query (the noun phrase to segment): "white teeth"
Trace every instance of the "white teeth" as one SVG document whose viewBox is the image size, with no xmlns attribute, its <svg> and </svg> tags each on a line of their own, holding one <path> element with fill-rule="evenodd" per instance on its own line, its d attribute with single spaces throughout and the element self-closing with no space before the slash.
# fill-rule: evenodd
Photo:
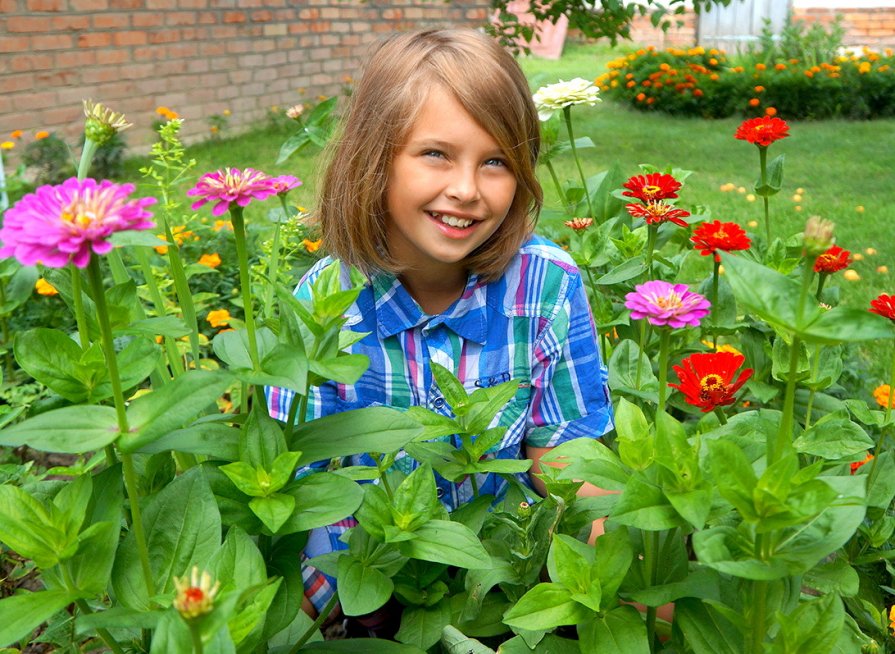
<svg viewBox="0 0 895 654">
<path fill-rule="evenodd" d="M 445 215 L 434 212 L 429 212 L 433 217 L 440 219 L 443 223 L 454 227 L 463 228 L 467 227 L 473 223 L 473 220 L 460 219 L 453 216 Z"/>
</svg>

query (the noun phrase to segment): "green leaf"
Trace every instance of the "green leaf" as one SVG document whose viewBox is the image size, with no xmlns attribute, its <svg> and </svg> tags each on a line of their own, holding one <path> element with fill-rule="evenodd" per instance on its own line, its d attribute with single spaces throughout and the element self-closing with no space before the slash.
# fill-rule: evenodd
<svg viewBox="0 0 895 654">
<path fill-rule="evenodd" d="M 27 444 L 31 448 L 41 451 L 74 454 L 79 454 L 100 449 L 114 442 L 119 434 L 116 412 L 114 408 L 105 406 L 71 406 L 42 413 L 19 423 L 7 427 L 0 431 L 0 445 L 15 447 Z"/>
<path fill-rule="evenodd" d="M 495 654 L 494 650 L 485 646 L 479 641 L 469 637 L 458 629 L 449 624 L 444 627 L 441 636 L 441 645 L 444 650 L 445 654 Z"/>
<path fill-rule="evenodd" d="M 801 434 L 794 442 L 795 448 L 801 453 L 814 455 L 829 460 L 846 459 L 864 453 L 874 446 L 874 442 L 864 430 L 845 416 L 831 414 L 824 417 Z"/>
<path fill-rule="evenodd" d="M 370 452 L 393 452 L 401 449 L 422 433 L 419 424 L 399 411 L 388 407 L 369 407 L 339 413 L 314 420 L 295 427 L 289 449 L 303 452 L 298 465 L 339 457 Z"/>
<path fill-rule="evenodd" d="M 239 444 L 239 459 L 253 466 L 272 472 L 272 467 L 278 456 L 287 451 L 285 439 L 278 422 L 271 418 L 266 409 L 266 404 L 262 403 L 254 404 L 243 429 L 243 437 Z M 274 490 L 281 488 L 283 484 L 279 484 Z"/>
<path fill-rule="evenodd" d="M 895 332 L 889 319 L 866 310 L 839 306 L 827 311 L 821 312 L 818 318 L 805 327 L 802 332 L 802 338 L 809 342 L 825 344 L 835 344 L 841 342 L 858 342 L 872 340 L 887 340 L 895 338 Z"/>
<path fill-rule="evenodd" d="M 754 186 L 755 193 L 761 197 L 769 197 L 774 195 L 779 192 L 782 187 L 783 173 L 785 155 L 782 154 L 772 160 L 767 164 L 765 180 L 763 183 L 760 177 L 755 183 Z"/>
<path fill-rule="evenodd" d="M 48 590 L 39 592 L 27 592 L 0 600 L 0 646 L 13 644 L 28 637 L 39 626 L 77 598 L 65 590 Z"/>
<path fill-rule="evenodd" d="M 740 306 L 764 320 L 775 327 L 786 330 L 797 330 L 796 307 L 800 293 L 800 286 L 796 281 L 778 272 L 744 257 L 721 252 L 726 277 Z M 821 310 L 811 304 L 805 313 L 817 316 Z"/>
<path fill-rule="evenodd" d="M 20 266 L 15 260 L 10 258 L 10 263 L 15 266 L 15 270 L 10 273 L 8 269 L 3 271 L 4 279 L 0 279 L 0 283 L 3 287 L 3 300 L 0 304 L 0 315 L 9 315 L 17 308 L 29 300 L 40 274 L 35 266 Z"/>
<path fill-rule="evenodd" d="M 772 558 L 768 560 L 761 560 L 754 558 L 754 542 L 746 538 L 733 527 L 721 526 L 695 532 L 693 536 L 693 546 L 700 562 L 722 573 L 745 579 L 768 581 L 781 578 L 791 574 L 786 564 L 779 558 Z"/>
<path fill-rule="evenodd" d="M 605 613 L 594 617 L 578 626 L 579 639 L 582 652 L 611 652 L 615 654 L 649 654 L 650 648 L 645 623 L 637 610 L 630 606 L 620 606 Z"/>
<path fill-rule="evenodd" d="M 431 467 L 427 464 L 423 464 L 409 474 L 395 491 L 392 507 L 393 522 L 399 529 L 407 531 L 414 531 L 427 522 L 430 518 L 434 508 L 438 504 L 436 484 Z"/>
<path fill-rule="evenodd" d="M 644 530 L 652 531 L 669 529 L 684 525 L 685 521 L 674 509 L 659 487 L 645 478 L 642 474 L 635 473 L 629 480 L 627 485 L 619 498 L 610 514 L 610 518 L 618 523 Z"/>
<path fill-rule="evenodd" d="M 360 485 L 351 480 L 339 475 L 324 472 L 306 476 L 294 484 L 286 487 L 282 492 L 295 498 L 296 510 L 281 530 L 280 534 L 308 530 L 328 525 L 353 514 L 358 508 L 363 500 L 364 490 Z M 375 488 L 379 488 L 372 485 L 366 485 Z"/>
<path fill-rule="evenodd" d="M 270 470 L 271 483 L 270 488 L 274 491 L 279 491 L 292 479 L 296 464 L 301 453 L 299 452 L 282 452 L 274 461 Z"/>
<path fill-rule="evenodd" d="M 463 431 L 462 427 L 453 419 L 447 416 L 444 416 L 421 406 L 412 406 L 407 409 L 406 415 L 419 423 L 424 430 L 420 439 L 430 440 L 459 433 Z"/>
<path fill-rule="evenodd" d="M 268 529 L 271 533 L 276 534 L 280 528 L 289 518 L 292 514 L 295 508 L 295 498 L 289 495 L 278 493 L 261 497 L 254 497 L 249 503 L 249 507 Z"/>
<path fill-rule="evenodd" d="M 131 431 L 122 438 L 119 444 L 123 451 L 131 452 L 185 425 L 204 412 L 207 407 L 214 404 L 217 398 L 229 387 L 231 380 L 230 375 L 217 371 L 191 370 L 150 393 L 139 397 L 131 402 L 127 410 Z"/>
<path fill-rule="evenodd" d="M 338 561 L 339 599 L 344 613 L 349 616 L 362 615 L 373 612 L 383 606 L 390 598 L 394 589 L 394 584 L 392 579 L 376 568 L 367 566 L 362 562 L 350 555 L 342 555 Z"/>
<path fill-rule="evenodd" d="M 607 490 L 622 490 L 626 484 L 629 474 L 613 450 L 597 439 L 577 438 L 553 448 L 540 459 L 545 463 L 554 463 L 566 466 L 560 474 L 560 478 L 581 480 Z M 626 400 L 620 399 L 619 406 Z"/>
<path fill-rule="evenodd" d="M 569 536 L 555 533 L 548 558 L 548 568 L 552 580 L 562 585 L 571 592 L 571 598 L 596 612 L 600 611 L 602 596 L 602 589 L 599 579 L 595 574 L 593 563 L 594 551 L 592 547 Z"/>
<path fill-rule="evenodd" d="M 120 465 L 110 466 L 92 478 L 92 494 L 88 508 L 85 523 L 90 526 L 79 535 L 79 544 L 77 554 L 66 563 L 76 588 L 87 598 L 104 593 L 108 586 L 115 555 L 120 539 L 120 525 L 122 517 L 122 507 L 124 503 L 124 492 Z"/>
<path fill-rule="evenodd" d="M 229 529 L 223 543 L 207 562 L 207 569 L 212 578 L 221 582 L 223 591 L 235 589 L 245 589 L 267 582 L 267 575 L 264 559 L 256 544 L 241 528 L 234 526 Z"/>
<path fill-rule="evenodd" d="M 182 318 L 174 316 L 162 316 L 133 321 L 128 326 L 118 329 L 116 333 L 139 335 L 150 337 L 154 337 L 158 335 L 176 338 L 182 337 L 191 333 L 191 329 Z"/>
<path fill-rule="evenodd" d="M 468 432 L 474 434 L 482 434 L 494 418 L 516 394 L 519 390 L 519 381 L 511 380 L 495 386 L 484 388 L 479 388 L 470 395 L 466 413 L 460 420 Z"/>
<path fill-rule="evenodd" d="M 592 611 L 571 598 L 571 592 L 558 584 L 550 583 L 540 583 L 527 592 L 522 598 L 504 614 L 504 623 L 512 627 L 530 630 L 549 630 L 562 625 L 573 625 L 585 621 L 592 615 Z"/>
<path fill-rule="evenodd" d="M 464 525 L 452 521 L 434 519 L 425 523 L 414 532 L 416 539 L 399 543 L 400 552 L 408 557 L 470 569 L 490 567 L 491 560 L 478 538 L 469 528 Z"/>
<path fill-rule="evenodd" d="M 151 454 L 169 451 L 186 452 L 205 455 L 217 460 L 233 461 L 239 458 L 239 446 L 242 442 L 240 429 L 218 422 L 204 421 L 200 420 L 188 427 L 170 432 L 153 441 L 138 448 L 135 453 Z"/>
<path fill-rule="evenodd" d="M 243 329 L 238 330 L 218 332 L 213 339 L 212 345 L 215 355 L 227 364 L 230 368 L 251 370 L 253 368 L 249 351 L 247 330 Z M 262 359 L 277 345 L 276 337 L 270 329 L 262 328 L 255 333 L 260 355 Z"/>
<path fill-rule="evenodd" d="M 609 373 L 609 386 L 614 391 L 622 391 L 633 394 L 646 399 L 655 399 L 658 386 L 658 380 L 653 372 L 650 360 L 635 342 L 629 339 L 624 339 L 613 351 L 608 365 Z M 639 384 L 638 381 L 638 365 L 639 369 Z"/>
<path fill-rule="evenodd" d="M 693 650 L 694 654 L 741 654 L 743 647 L 743 635 L 717 611 L 699 600 L 688 598 L 683 598 L 675 603 L 675 624 L 680 626 L 687 643 Z"/>
<path fill-rule="evenodd" d="M 17 334 L 14 341 L 14 350 L 16 361 L 22 369 L 38 381 L 71 402 L 80 403 L 88 398 L 90 389 L 86 388 L 79 371 L 82 349 L 70 336 L 58 330 L 43 328 L 35 328 Z"/>
<path fill-rule="evenodd" d="M 337 640 L 309 643 L 302 647 L 301 652 L 311 654 L 357 654 L 361 652 L 365 654 L 426 654 L 425 651 L 410 645 L 406 645 L 382 639 L 369 639 L 359 638 L 353 639 Z"/>
<path fill-rule="evenodd" d="M 780 630 L 768 651 L 772 654 L 788 654 L 794 652 L 809 654 L 829 654 L 835 645 L 844 625 L 845 614 L 841 599 L 835 594 L 829 594 L 816 599 L 800 603 L 794 611 L 780 621 Z"/>
<path fill-rule="evenodd" d="M 193 565 L 204 566 L 217 550 L 220 544 L 221 520 L 218 507 L 202 468 L 194 467 L 182 474 L 150 499 L 143 512 L 143 519 L 150 566 L 155 587 L 147 594 L 139 558 L 137 542 L 133 532 L 128 533 L 118 551 L 113 569 L 112 586 L 118 602 L 127 607 L 144 610 L 150 608 L 150 596 L 174 592 L 173 577 L 185 575 Z"/>
<path fill-rule="evenodd" d="M 463 386 L 457 378 L 446 368 L 432 361 L 431 367 L 433 376 L 445 399 L 456 415 L 460 415 L 465 407 L 469 398 Z"/>
<path fill-rule="evenodd" d="M 758 519 L 754 503 L 753 495 L 758 479 L 743 451 L 735 445 L 727 441 L 717 440 L 708 443 L 712 475 L 721 495 L 739 511 L 744 520 L 753 522 Z"/>
<path fill-rule="evenodd" d="M 395 636 L 396 640 L 426 650 L 438 643 L 441 638 L 444 628 L 449 626 L 451 622 L 450 604 L 447 599 L 443 599 L 432 606 L 426 607 L 414 606 L 405 608 L 401 618 L 400 628 Z"/>
<path fill-rule="evenodd" d="M 628 534 L 628 530 L 623 528 L 608 531 L 595 541 L 595 572 L 601 586 L 603 598 L 614 598 L 634 559 L 633 549 Z"/>
<path fill-rule="evenodd" d="M 630 259 L 627 260 L 594 281 L 595 286 L 605 286 L 618 284 L 635 278 L 643 274 L 646 269 L 646 265 L 641 257 Z"/>
<path fill-rule="evenodd" d="M 235 645 L 245 648 L 257 646 L 262 636 L 262 630 L 267 612 L 273 601 L 282 582 L 280 578 L 264 585 L 258 591 L 253 593 L 249 602 L 227 621 L 227 630 Z"/>
<path fill-rule="evenodd" d="M 268 494 L 269 488 L 269 479 L 265 479 L 268 483 L 262 486 L 262 482 L 267 476 L 264 470 L 260 471 L 254 467 L 242 461 L 237 461 L 232 463 L 220 466 L 219 470 L 225 474 L 241 492 L 252 497 L 262 497 Z"/>
<path fill-rule="evenodd" d="M 77 529 L 72 533 L 65 533 L 65 519 L 53 505 L 46 506 L 20 487 L 3 484 L 0 488 L 0 541 L 23 557 L 33 560 L 38 567 L 44 569 L 52 567 L 62 559 L 74 556 L 77 546 Z"/>
</svg>

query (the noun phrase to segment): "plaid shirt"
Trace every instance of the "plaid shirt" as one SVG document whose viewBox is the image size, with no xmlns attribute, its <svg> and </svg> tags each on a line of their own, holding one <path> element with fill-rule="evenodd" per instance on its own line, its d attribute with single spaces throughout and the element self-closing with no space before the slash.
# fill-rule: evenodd
<svg viewBox="0 0 895 654">
<path fill-rule="evenodd" d="M 468 392 L 514 379 L 519 382 L 518 392 L 490 424 L 508 427 L 503 440 L 485 456 L 514 459 L 525 458 L 524 445 L 549 448 L 578 437 L 598 438 L 613 427 L 606 369 L 601 360 L 592 317 L 579 272 L 568 254 L 547 240 L 534 235 L 521 249 L 501 278 L 488 284 L 472 273 L 460 298 L 441 315 L 426 315 L 394 275 L 376 274 L 347 313 L 347 329 L 370 333 L 349 350 L 369 356 L 370 367 L 353 386 L 331 382 L 313 390 L 309 399 L 308 419 L 362 407 L 381 405 L 403 408 L 419 405 L 448 416 L 454 415 L 433 379 L 430 363 L 434 361 L 454 372 Z M 458 484 L 437 477 L 439 498 L 450 511 L 473 497 L 470 479 Z M 313 533 L 306 554 L 311 557 L 329 549 L 345 547 L 337 539 L 349 525 L 327 527 L 328 540 Z M 271 387 L 267 396 L 272 417 L 285 421 L 293 392 Z M 494 473 L 478 476 L 479 492 L 501 498 L 507 491 L 507 481 Z M 332 260 L 325 257 L 308 272 L 296 291 L 296 297 L 309 299 L 311 283 Z M 418 465 L 411 457 L 400 455 L 394 465 L 407 474 Z M 348 464 L 376 465 L 367 455 L 352 457 Z M 520 474 L 517 480 L 530 488 L 528 474 Z M 347 270 L 343 268 L 343 286 L 349 286 Z"/>
</svg>

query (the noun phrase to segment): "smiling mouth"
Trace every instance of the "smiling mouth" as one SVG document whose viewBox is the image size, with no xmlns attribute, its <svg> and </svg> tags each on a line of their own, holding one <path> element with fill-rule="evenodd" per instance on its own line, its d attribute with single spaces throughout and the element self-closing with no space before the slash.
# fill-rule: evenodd
<svg viewBox="0 0 895 654">
<path fill-rule="evenodd" d="M 458 228 L 466 228 L 473 224 L 474 221 L 469 219 L 463 219 L 453 216 L 429 211 L 428 214 L 435 219 L 438 220 L 447 225 Z"/>
</svg>

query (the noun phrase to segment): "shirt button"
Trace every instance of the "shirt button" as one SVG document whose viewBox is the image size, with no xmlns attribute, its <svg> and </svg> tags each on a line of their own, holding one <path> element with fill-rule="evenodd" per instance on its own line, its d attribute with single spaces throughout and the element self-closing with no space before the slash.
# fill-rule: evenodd
<svg viewBox="0 0 895 654">
<path fill-rule="evenodd" d="M 438 487 L 436 491 L 436 494 L 438 498 L 441 498 L 444 494 L 444 489 Z"/>
<path fill-rule="evenodd" d="M 445 402 L 444 398 L 440 397 L 438 398 L 437 398 L 433 401 L 433 405 L 436 409 L 440 409 L 444 407 L 445 403 Z"/>
</svg>

